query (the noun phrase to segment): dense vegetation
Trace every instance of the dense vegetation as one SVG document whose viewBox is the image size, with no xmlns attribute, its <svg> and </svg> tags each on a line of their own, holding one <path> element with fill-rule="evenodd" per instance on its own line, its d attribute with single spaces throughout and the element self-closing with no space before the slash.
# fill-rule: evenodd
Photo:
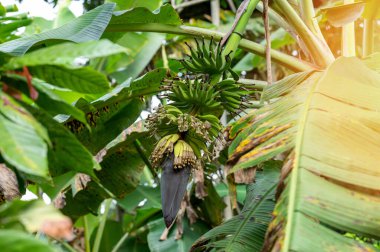
<svg viewBox="0 0 380 252">
<path fill-rule="evenodd" d="M 76 18 L 68 8 L 69 1 L 54 1 L 59 11 L 56 19 L 51 21 L 18 13 L 15 6 L 0 6 L 0 249 L 7 251 L 156 251 L 380 251 L 380 170 L 378 156 L 380 149 L 380 62 L 377 20 L 380 16 L 380 5 L 376 0 L 360 1 L 321 1 L 303 0 L 275 0 L 262 2 L 258 0 L 196 2 L 128 1 L 108 0 L 104 1 L 85 1 L 86 13 Z M 27 201 L 19 199 L 28 191 L 35 194 L 38 199 Z"/>
</svg>

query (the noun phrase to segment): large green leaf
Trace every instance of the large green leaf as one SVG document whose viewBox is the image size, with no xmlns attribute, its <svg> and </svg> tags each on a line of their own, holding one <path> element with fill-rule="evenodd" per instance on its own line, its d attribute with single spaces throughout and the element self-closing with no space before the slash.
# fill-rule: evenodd
<svg viewBox="0 0 380 252">
<path fill-rule="evenodd" d="M 248 139 L 242 141 L 232 153 L 235 157 L 231 162 L 236 164 L 231 171 L 251 167 L 284 151 L 293 151 L 283 169 L 281 190 L 279 191 L 280 197 L 274 211 L 274 218 L 268 230 L 264 251 L 326 251 L 330 250 L 347 251 L 363 250 L 376 251 L 371 245 L 355 241 L 340 234 L 347 232 L 380 239 L 380 202 L 379 197 L 380 185 L 379 181 L 380 175 L 378 156 L 380 149 L 380 74 L 370 69 L 362 62 L 355 58 L 339 58 L 323 72 L 314 74 L 283 97 L 266 107 L 255 112 L 256 121 L 250 126 L 253 130 Z"/>
<path fill-rule="evenodd" d="M 171 25 L 181 25 L 182 22 L 178 14 L 170 4 L 166 4 L 152 12 L 148 8 L 140 7 L 134 8 L 130 10 L 120 11 L 115 12 L 113 16 L 107 29 L 111 30 L 121 25 L 142 24 L 148 24 L 155 23 Z"/>
<path fill-rule="evenodd" d="M 124 198 L 126 194 L 131 193 L 138 186 L 141 174 L 145 165 L 144 160 L 141 158 L 139 153 L 135 146 L 134 142 L 138 139 L 144 139 L 145 144 L 153 146 L 155 141 L 149 137 L 148 132 L 132 132 L 131 134 L 127 135 L 125 140 L 107 150 L 107 154 L 106 155 L 101 163 L 102 169 L 96 172 L 103 186 L 107 188 L 111 192 L 118 198 Z"/>
<path fill-rule="evenodd" d="M 154 0 L 144 1 L 126 0 L 106 0 L 105 3 L 112 2 L 117 4 L 115 10 L 128 10 L 134 8 L 140 7 L 144 7 L 152 11 L 156 9 L 162 4 L 162 0 Z"/>
<path fill-rule="evenodd" d="M 165 35 L 156 33 L 127 33 L 117 41 L 117 43 L 128 48 L 134 53 L 126 55 L 122 58 L 117 60 L 116 66 L 120 66 L 116 70 L 116 72 L 112 72 L 111 75 L 113 77 L 119 82 L 124 82 L 128 77 L 136 78 L 143 71 L 160 48 L 161 48 L 162 42 L 165 38 Z"/>
<path fill-rule="evenodd" d="M 34 45 L 49 40 L 57 40 L 70 41 L 78 43 L 94 40 L 98 40 L 107 26 L 109 21 L 110 21 L 115 4 L 104 4 L 72 21 L 56 29 L 51 30 L 38 34 L 27 37 L 21 38 L 1 44 L 0 47 L 0 52 L 6 53 L 14 56 L 18 56 L 22 55 Z"/>
<path fill-rule="evenodd" d="M 23 232 L 14 230 L 0 230 L 0 246 L 2 251 L 13 252 L 22 252 L 26 251 L 41 252 L 56 252 L 59 251 L 47 243 L 37 239 L 32 235 L 27 234 Z"/>
<path fill-rule="evenodd" d="M 81 123 L 76 120 L 69 120 L 64 124 L 68 127 L 76 134 L 78 138 L 94 155 L 120 134 L 125 129 L 134 123 L 140 114 L 143 104 L 139 97 L 147 94 L 151 94 L 159 91 L 160 83 L 166 75 L 166 69 L 156 69 L 139 78 L 132 82 L 130 80 L 122 84 L 107 94 L 90 103 L 82 99 L 77 103 L 77 107 L 81 108 L 86 114 L 88 122 L 91 127 L 91 132 Z"/>
<path fill-rule="evenodd" d="M 47 144 L 49 138 L 46 131 L 40 123 L 29 113 L 11 98 L 0 92 L 0 138 L 2 139 L 0 142 L 0 151 L 1 155 L 6 161 L 17 169 L 27 174 L 39 177 L 43 179 L 49 179 L 50 177 L 48 169 L 47 158 L 48 145 Z"/>
<path fill-rule="evenodd" d="M 140 185 L 131 193 L 124 198 L 120 200 L 118 200 L 118 204 L 123 207 L 126 211 L 130 212 L 136 208 L 139 204 L 140 202 L 144 202 L 144 205 L 140 207 L 143 208 L 156 208 L 161 209 L 161 201 L 160 188 L 158 187 L 154 188 L 152 187 L 144 186 Z"/>
<path fill-rule="evenodd" d="M 211 226 L 215 226 L 221 224 L 223 220 L 223 211 L 226 206 L 223 200 L 218 194 L 214 186 L 210 180 L 206 179 L 204 182 L 205 187 L 205 191 L 208 195 L 203 198 L 205 199 L 200 199 L 195 196 L 195 193 L 192 194 L 190 201 L 193 206 L 197 206 L 195 210 L 198 216 L 203 219 Z"/>
<path fill-rule="evenodd" d="M 123 235 L 122 223 L 115 221 L 111 220 L 107 220 L 104 227 L 103 234 L 102 233 L 99 249 L 99 251 L 112 251 L 113 247 L 116 245 L 119 240 Z M 92 233 L 90 240 L 92 248 L 97 234 L 98 227 L 95 228 L 95 229 Z"/>
<path fill-rule="evenodd" d="M 271 215 L 275 204 L 275 193 L 279 177 L 279 171 L 278 167 L 269 167 L 263 171 L 257 171 L 255 183 L 247 186 L 247 195 L 244 207 L 238 215 L 218 226 L 201 236 L 193 246 L 192 251 L 208 251 L 212 248 L 216 249 L 216 251 L 237 252 L 244 251 L 261 251 L 265 236 L 266 230 L 271 219 Z"/>
<path fill-rule="evenodd" d="M 51 148 L 49 148 L 48 156 L 49 160 L 49 169 L 52 176 L 62 175 L 64 173 L 71 171 L 81 172 L 89 175 L 95 178 L 94 168 L 100 169 L 99 164 L 94 159 L 92 155 L 79 141 L 70 131 L 47 114 L 43 110 L 31 107 L 28 107 L 29 110 L 37 120 L 44 123 L 51 141 Z"/>
<path fill-rule="evenodd" d="M 89 67 L 86 67 L 74 69 L 69 69 L 64 67 L 52 65 L 42 65 L 40 66 L 30 67 L 29 69 L 32 75 L 49 83 L 61 87 L 66 88 L 83 93 L 102 93 L 108 91 L 110 87 L 109 81 L 108 81 L 106 76 L 95 70 Z"/>
<path fill-rule="evenodd" d="M 42 231 L 45 225 L 56 222 L 62 221 L 68 218 L 62 214 L 52 205 L 47 205 L 41 200 L 25 201 L 17 200 L 12 201 L 0 206 L 0 224 L 1 228 L 5 228 L 9 229 L 16 228 L 16 229 L 21 225 L 29 232 L 33 232 Z M 1 246 L 2 250 L 4 248 Z"/>
<path fill-rule="evenodd" d="M 75 61 L 79 58 L 83 58 L 88 60 L 120 53 L 126 53 L 127 49 L 104 39 L 97 41 L 90 41 L 78 44 L 68 42 L 33 51 L 22 56 L 12 58 L 4 67 L 8 69 L 16 69 L 21 68 L 24 66 L 30 66 L 53 65 L 69 68 L 80 68 L 82 65 Z"/>
<path fill-rule="evenodd" d="M 84 112 L 70 104 L 65 101 L 52 91 L 54 90 L 51 85 L 40 80 L 36 78 L 32 78 L 32 83 L 38 94 L 37 100 L 34 101 L 38 106 L 44 109 L 52 115 L 63 114 L 69 115 L 78 120 L 84 123 L 87 123 Z M 10 86 L 20 91 L 29 97 L 30 92 L 26 82 L 26 78 L 19 75 L 13 74 L 8 74 L 1 79 Z"/>
<path fill-rule="evenodd" d="M 148 241 L 149 247 L 151 252 L 188 252 L 191 246 L 194 242 L 199 237 L 208 230 L 208 227 L 203 223 L 199 221 L 190 226 L 186 217 L 183 222 L 184 225 L 183 230 L 183 236 L 181 239 L 175 240 L 175 232 L 176 226 L 173 226 L 168 236 L 168 239 L 164 241 L 160 241 L 161 235 L 165 228 L 164 219 L 159 219 L 149 223 L 148 226 L 150 231 L 148 235 Z"/>
</svg>

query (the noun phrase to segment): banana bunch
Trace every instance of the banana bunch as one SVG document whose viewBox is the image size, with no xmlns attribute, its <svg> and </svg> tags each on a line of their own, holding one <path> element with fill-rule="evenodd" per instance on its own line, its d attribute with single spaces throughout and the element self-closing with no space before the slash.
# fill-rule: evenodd
<svg viewBox="0 0 380 252">
<path fill-rule="evenodd" d="M 173 153 L 174 149 L 174 144 L 179 140 L 180 136 L 179 134 L 170 134 L 160 139 L 152 153 L 151 156 L 152 166 L 157 167 L 161 165 L 163 158 L 172 153 Z"/>
<path fill-rule="evenodd" d="M 173 105 L 181 109 L 182 110 L 193 114 L 198 113 L 202 114 L 204 113 L 208 113 L 211 111 L 222 111 L 222 104 L 215 99 L 218 95 L 213 86 L 209 83 L 202 79 L 197 78 L 193 80 L 186 78 L 185 80 L 181 80 L 173 81 L 168 89 L 172 92 L 168 94 L 168 98 L 174 102 Z"/>
<path fill-rule="evenodd" d="M 188 165 L 188 166 L 195 167 L 197 158 L 196 157 L 192 148 L 192 147 L 183 140 L 178 140 L 174 147 L 174 164 L 173 162 L 174 169 L 183 168 Z"/>
<path fill-rule="evenodd" d="M 233 77 L 238 79 L 238 76 L 231 68 L 232 59 L 229 55 L 232 51 L 230 53 L 223 57 L 221 43 L 216 44 L 211 36 L 211 41 L 207 45 L 204 39 L 202 39 L 201 44 L 195 38 L 196 45 L 195 49 L 187 43 L 186 44 L 190 50 L 190 54 L 187 59 L 181 60 L 183 67 L 189 71 L 195 74 L 210 74 L 208 75 L 217 74 L 221 74 L 225 75 L 227 71 L 231 73 Z"/>
<path fill-rule="evenodd" d="M 219 82 L 216 86 L 216 91 L 218 95 L 217 99 L 228 112 L 234 113 L 239 110 L 249 107 L 249 103 L 245 102 L 251 93 L 251 91 L 244 90 L 243 87 L 232 79 L 226 79 Z"/>
</svg>

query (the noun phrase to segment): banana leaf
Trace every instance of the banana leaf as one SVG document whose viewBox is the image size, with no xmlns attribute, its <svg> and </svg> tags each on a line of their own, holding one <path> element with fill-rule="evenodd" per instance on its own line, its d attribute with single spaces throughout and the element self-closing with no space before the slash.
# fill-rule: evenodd
<svg viewBox="0 0 380 252">
<path fill-rule="evenodd" d="M 245 134 L 244 138 L 235 137 L 234 148 L 230 149 L 230 163 L 233 167 L 230 172 L 254 166 L 281 153 L 291 153 L 283 169 L 277 194 L 278 198 L 271 223 L 267 232 L 263 251 L 379 251 L 370 244 L 357 241 L 343 235 L 347 232 L 376 239 L 380 239 L 380 168 L 379 164 L 380 140 L 380 74 L 367 67 L 365 63 L 355 58 L 339 58 L 323 72 L 316 72 L 282 97 L 270 100 L 270 104 L 264 108 L 256 111 L 250 118 L 249 131 L 242 130 L 239 134 Z M 280 85 L 289 86 L 285 81 Z M 271 93 L 266 97 L 272 97 Z"/>
</svg>

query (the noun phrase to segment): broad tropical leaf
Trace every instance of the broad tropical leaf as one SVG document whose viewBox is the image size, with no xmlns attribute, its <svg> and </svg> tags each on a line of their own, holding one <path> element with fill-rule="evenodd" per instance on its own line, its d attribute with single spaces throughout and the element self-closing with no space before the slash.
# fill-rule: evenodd
<svg viewBox="0 0 380 252">
<path fill-rule="evenodd" d="M 152 222 L 148 223 L 148 227 L 150 231 L 148 235 L 148 244 L 151 252 L 188 252 L 191 246 L 195 240 L 208 230 L 208 227 L 203 223 L 199 221 L 190 226 L 186 217 L 183 222 L 184 226 L 183 231 L 185 235 L 181 239 L 175 240 L 175 226 L 172 228 L 167 240 L 163 241 L 159 241 L 162 233 L 165 228 L 163 219 L 159 219 Z"/>
<path fill-rule="evenodd" d="M 31 67 L 29 69 L 32 75 L 49 83 L 53 85 L 69 89 L 83 93 L 102 93 L 107 91 L 111 88 L 108 80 L 106 76 L 99 72 L 89 67 L 86 67 L 74 69 L 69 69 L 65 67 L 58 66 L 52 65 L 43 65 L 39 66 Z"/>
<path fill-rule="evenodd" d="M 216 251 L 237 252 L 242 251 L 260 251 L 263 244 L 266 230 L 271 219 L 271 215 L 275 204 L 275 193 L 279 177 L 279 169 L 275 166 L 267 167 L 262 171 L 258 171 L 256 175 L 256 182 L 247 186 L 247 195 L 244 207 L 239 215 L 235 216 L 221 225 L 216 227 L 200 237 L 197 242 L 193 245 L 192 251 L 208 251 L 213 248 Z"/>
<path fill-rule="evenodd" d="M 34 235 L 30 235 L 20 231 L 14 230 L 0 230 L 0 246 L 3 251 L 12 252 L 28 251 L 41 252 L 58 252 L 58 250 L 53 247 L 46 242 L 36 239 Z"/>
<path fill-rule="evenodd" d="M 110 21 L 115 4 L 104 4 L 72 21 L 58 28 L 41 33 L 7 42 L 0 45 L 0 52 L 9 54 L 13 56 L 20 56 L 24 54 L 34 45 L 49 40 L 57 40 L 70 41 L 78 43 L 94 40 L 98 40 L 107 26 L 109 21 Z"/>
<path fill-rule="evenodd" d="M 42 123 L 43 122 L 46 128 L 52 144 L 48 151 L 49 169 L 52 176 L 57 176 L 70 171 L 74 171 L 87 174 L 95 178 L 94 169 L 100 169 L 99 164 L 94 159 L 92 155 L 78 140 L 69 130 L 55 120 L 42 110 L 27 106 L 28 109 L 34 117 Z"/>
<path fill-rule="evenodd" d="M 50 179 L 49 170 L 48 172 L 47 156 L 49 139 L 45 129 L 35 118 L 17 103 L 12 98 L 1 92 L 0 93 L 0 152 L 2 157 L 10 164 L 20 171 L 33 176 L 42 180 Z"/>
<path fill-rule="evenodd" d="M 134 123 L 140 114 L 143 106 L 143 103 L 139 97 L 148 94 L 152 94 L 158 91 L 162 81 L 166 75 L 166 69 L 156 69 L 137 79 L 132 82 L 131 79 L 113 89 L 112 91 L 90 103 L 83 99 L 77 102 L 76 106 L 86 113 L 88 123 L 91 127 L 91 131 L 80 122 L 75 120 L 70 119 L 64 123 L 70 130 L 76 134 L 78 138 L 94 155 L 100 150 L 117 137 L 124 130 Z"/>
<path fill-rule="evenodd" d="M 67 220 L 68 218 L 61 213 L 52 205 L 47 205 L 41 200 L 25 201 L 17 200 L 13 200 L 15 201 L 5 203 L 5 204 L 0 206 L 0 224 L 1 228 L 16 229 L 22 226 L 26 231 L 31 232 L 43 231 L 46 225 L 53 224 L 58 222 Z"/>
<path fill-rule="evenodd" d="M 232 150 L 230 162 L 236 164 L 231 171 L 251 167 L 280 153 L 292 150 L 289 160 L 283 168 L 278 200 L 265 242 L 264 251 L 327 251 L 331 250 L 348 251 L 376 251 L 370 244 L 360 243 L 341 234 L 347 232 L 380 239 L 380 202 L 379 198 L 380 186 L 379 179 L 380 173 L 378 157 L 380 150 L 380 74 L 370 69 L 360 60 L 353 58 L 339 58 L 323 72 L 314 73 L 289 93 L 266 107 L 255 112 L 255 120 L 250 127 L 252 132 L 246 140 L 238 141 L 237 147 Z"/>
<path fill-rule="evenodd" d="M 116 30 L 118 26 L 122 25 L 141 24 L 148 24 L 155 23 L 171 25 L 181 25 L 182 22 L 178 14 L 170 4 L 166 4 L 152 12 L 148 9 L 143 7 L 139 7 L 128 10 L 115 12 L 113 16 L 107 29 L 111 31 Z"/>
<path fill-rule="evenodd" d="M 7 69 L 16 69 L 21 68 L 24 66 L 31 66 L 52 65 L 70 68 L 79 68 L 83 66 L 75 60 L 81 58 L 88 60 L 120 53 L 124 53 L 128 52 L 127 48 L 122 47 L 105 39 L 97 41 L 90 41 L 78 44 L 70 42 L 68 42 L 44 48 L 30 52 L 20 57 L 11 58 L 9 62 L 4 67 Z"/>
</svg>

